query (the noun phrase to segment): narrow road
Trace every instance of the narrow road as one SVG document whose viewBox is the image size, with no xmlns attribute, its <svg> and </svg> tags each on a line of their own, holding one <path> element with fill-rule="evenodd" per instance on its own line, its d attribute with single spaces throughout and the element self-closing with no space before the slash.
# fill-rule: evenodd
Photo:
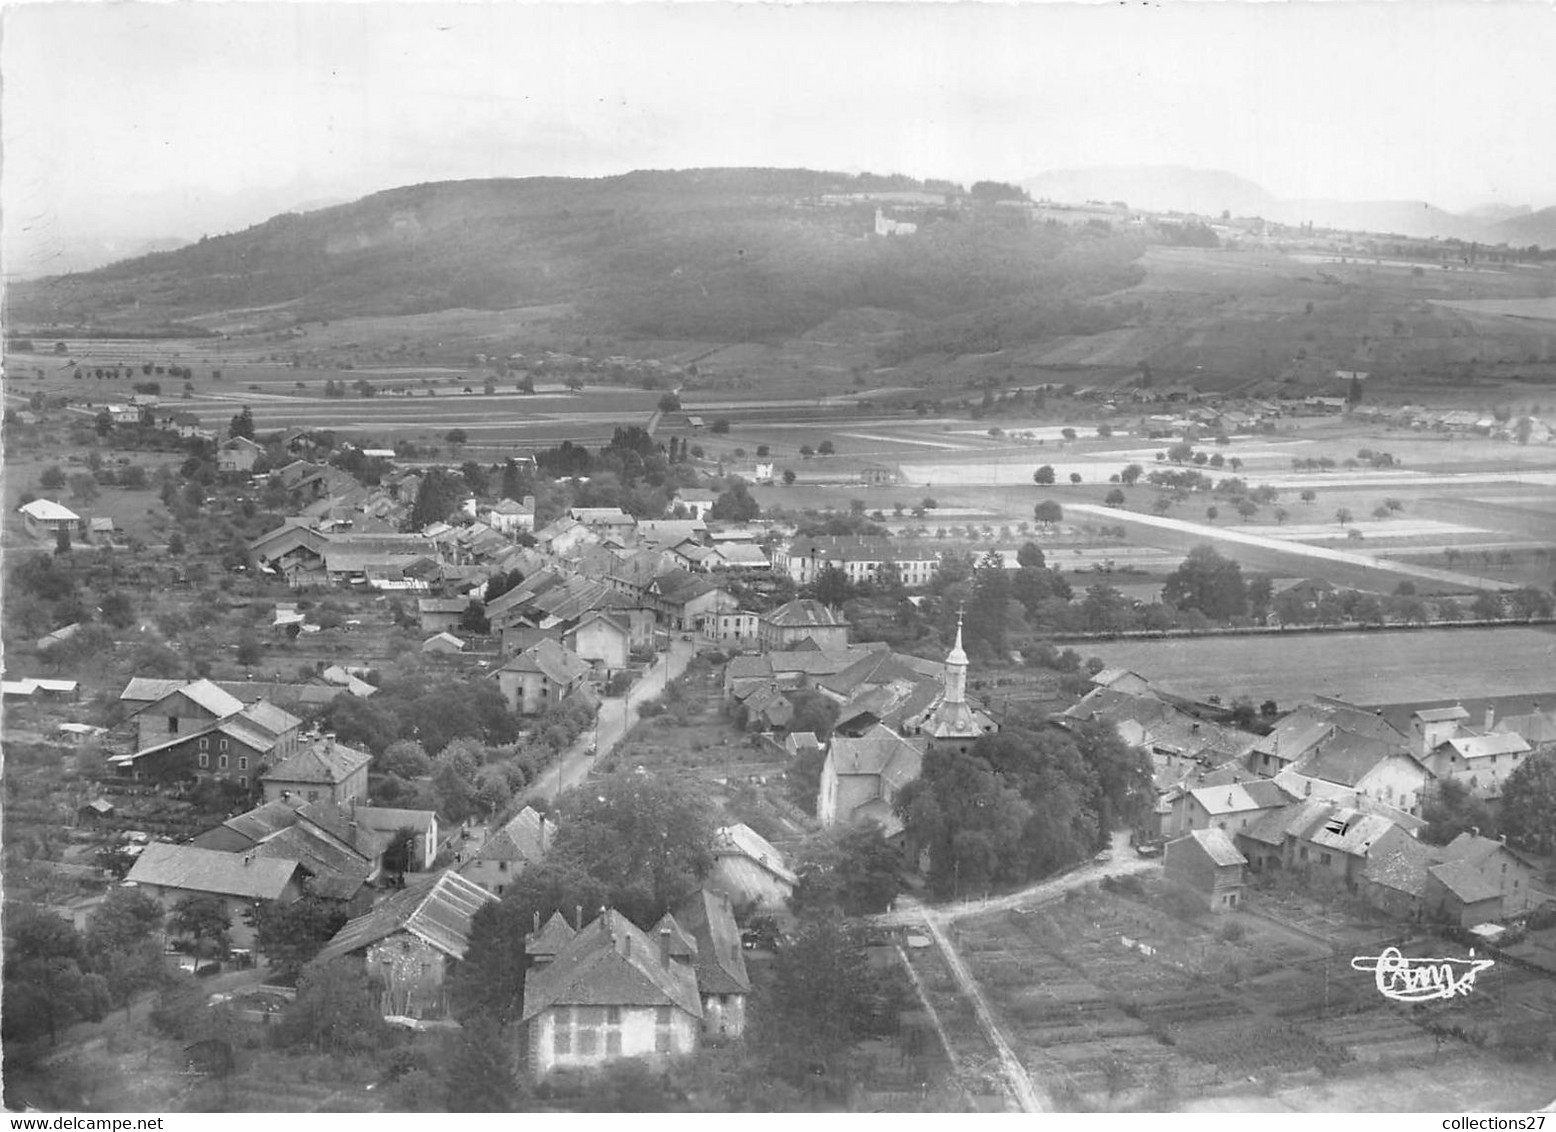
<svg viewBox="0 0 1556 1132">
<path fill-rule="evenodd" d="M 1141 859 L 1129 844 L 1129 831 L 1114 831 L 1109 860 L 1092 861 L 1059 876 L 1043 880 L 1016 892 L 989 898 L 976 898 L 943 905 L 921 905 L 911 897 L 899 897 L 896 910 L 872 917 L 872 922 L 881 926 L 911 926 L 927 918 L 943 923 L 986 912 L 1037 907 L 1062 897 L 1067 891 L 1094 883 L 1104 878 L 1147 872 L 1159 867 L 1159 860 Z"/>
<path fill-rule="evenodd" d="M 598 754 L 607 754 L 618 744 L 638 719 L 638 708 L 643 702 L 661 694 L 669 682 L 683 673 L 697 650 L 693 641 L 676 638 L 668 649 L 631 687 L 626 696 L 602 699 L 597 718 L 597 728 L 586 730 L 523 791 L 524 801 L 548 799 L 554 801 L 560 792 L 584 782 L 596 758 L 589 753 L 591 745 L 596 746 Z"/>
<path fill-rule="evenodd" d="M 1511 590 L 1519 588 L 1513 583 L 1387 559 L 1376 556 L 1312 545 L 1163 516 L 1148 515 L 1095 504 L 1065 503 L 1065 511 L 1124 520 L 1162 529 L 1202 536 L 1208 540 L 1279 551 L 1301 557 L 1367 568 L 1470 590 Z"/>
<path fill-rule="evenodd" d="M 1023 1111 L 1029 1113 L 1053 1111 L 1052 1099 L 1034 1084 L 1002 1033 L 977 982 L 972 977 L 961 957 L 946 936 L 939 922 L 925 913 L 921 919 L 942 952 L 962 992 L 973 1004 L 976 1016 L 987 1037 L 996 1050 L 1010 1090 Z"/>
</svg>

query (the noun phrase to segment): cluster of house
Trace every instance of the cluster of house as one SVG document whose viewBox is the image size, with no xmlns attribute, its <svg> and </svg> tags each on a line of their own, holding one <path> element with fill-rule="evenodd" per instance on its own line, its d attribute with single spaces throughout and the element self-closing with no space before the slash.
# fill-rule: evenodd
<svg viewBox="0 0 1556 1132">
<path fill-rule="evenodd" d="M 108 764 L 127 779 L 152 783 L 172 783 L 211 777 L 248 790 L 262 788 L 267 798 L 294 791 L 310 801 L 327 794 L 337 802 L 366 797 L 366 757 L 326 737 L 304 737 L 301 719 L 287 708 L 308 711 L 328 703 L 341 694 L 367 696 L 377 690 L 338 666 L 322 672 L 316 681 L 296 684 L 247 681 L 186 680 L 137 677 L 130 680 L 118 699 L 128 708 L 127 737 L 113 736 Z"/>
<path fill-rule="evenodd" d="M 1556 438 L 1556 431 L 1549 422 L 1539 417 L 1510 417 L 1504 420 L 1485 412 L 1474 410 L 1439 410 L 1407 405 L 1399 407 L 1369 406 L 1356 410 L 1358 415 L 1373 421 L 1410 429 L 1473 435 L 1508 441 L 1521 440 L 1526 443 L 1548 443 Z"/>
<path fill-rule="evenodd" d="M 1498 719 L 1491 710 L 1475 725 L 1463 706 L 1416 710 L 1407 734 L 1378 714 L 1332 698 L 1316 697 L 1284 714 L 1264 737 L 1199 718 L 1191 702 L 1168 694 L 1126 669 L 1104 669 L 1093 678 L 1093 690 L 1059 717 L 1060 724 L 1099 719 L 1151 757 L 1158 802 L 1143 835 L 1164 841 L 1167 871 L 1203 893 L 1212 908 L 1231 908 L 1241 901 L 1247 874 L 1280 867 L 1332 878 L 1389 915 L 1470 925 L 1522 914 L 1540 900 L 1541 863 L 1502 842 L 1467 833 L 1443 848 L 1421 843 L 1422 807 L 1434 782 L 1453 778 L 1495 810 L 1508 777 L 1532 751 L 1556 749 L 1556 714 L 1538 711 Z"/>
<path fill-rule="evenodd" d="M 98 545 L 117 545 L 123 542 L 123 532 L 112 516 L 83 517 L 59 502 L 46 499 L 36 499 L 20 506 L 17 511 L 23 516 L 24 529 L 33 537 L 52 540 L 62 531 L 75 540 L 86 540 Z"/>
<path fill-rule="evenodd" d="M 228 910 L 234 947 L 254 954 L 257 934 L 247 912 L 268 902 L 284 905 L 307 896 L 337 904 L 350 918 L 312 960 L 315 965 L 343 959 L 363 966 L 385 1018 L 416 1026 L 447 1017 L 449 975 L 468 952 L 476 912 L 503 897 L 506 886 L 546 855 L 556 834 L 553 823 L 529 807 L 474 842 L 467 830 L 441 844 L 435 812 L 368 807 L 353 795 L 318 796 L 286 791 L 182 845 L 151 843 L 140 855 L 125 880 L 169 908 L 188 895 L 215 898 Z M 694 1052 L 701 1041 L 740 1037 L 751 987 L 734 907 L 780 908 L 797 883 L 778 850 L 743 824 L 717 831 L 713 868 L 701 887 L 653 925 L 641 928 L 614 909 L 553 914 L 543 925 L 538 917 L 524 944 L 531 963 L 525 982 L 519 1056 L 537 1078 L 557 1068 L 592 1067 L 623 1058 L 665 1059 Z M 402 837 L 410 844 L 397 873 L 386 872 L 386 848 Z"/>
<path fill-rule="evenodd" d="M 958 625 L 956 640 L 944 664 L 895 653 L 882 643 L 850 644 L 847 624 L 835 612 L 815 601 L 803 600 L 775 612 L 781 621 L 758 654 L 732 657 L 724 671 L 725 704 L 742 715 L 751 730 L 788 731 L 784 744 L 791 757 L 816 752 L 823 760 L 816 806 L 816 817 L 827 826 L 873 820 L 889 838 L 900 840 L 902 825 L 893 810 L 900 789 L 919 776 L 927 750 L 968 751 L 980 736 L 998 731 L 998 723 L 966 689 L 968 661 Z M 823 697 L 837 706 L 837 719 L 824 745 L 813 732 L 793 729 L 796 693 L 803 691 Z"/>
</svg>

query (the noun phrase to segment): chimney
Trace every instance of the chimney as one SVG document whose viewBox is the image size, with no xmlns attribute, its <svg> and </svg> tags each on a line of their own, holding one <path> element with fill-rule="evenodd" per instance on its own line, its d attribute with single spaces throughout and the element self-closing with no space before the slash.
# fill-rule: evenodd
<svg viewBox="0 0 1556 1132">
<path fill-rule="evenodd" d="M 1488 733 L 1492 731 L 1495 719 L 1495 710 L 1494 705 L 1489 705 L 1486 709 L 1484 720 L 1484 730 Z"/>
<path fill-rule="evenodd" d="M 1473 836 L 1478 838 L 1480 834 L 1480 827 L 1470 827 L 1470 832 Z"/>
<path fill-rule="evenodd" d="M 582 930 L 582 905 L 578 903 L 575 907 L 575 930 Z"/>
<path fill-rule="evenodd" d="M 669 968 L 671 964 L 671 933 L 668 925 L 660 928 L 659 936 L 661 965 L 665 968 Z"/>
<path fill-rule="evenodd" d="M 538 910 L 533 913 L 533 931 L 536 935 L 540 932 L 541 926 L 541 918 Z"/>
</svg>

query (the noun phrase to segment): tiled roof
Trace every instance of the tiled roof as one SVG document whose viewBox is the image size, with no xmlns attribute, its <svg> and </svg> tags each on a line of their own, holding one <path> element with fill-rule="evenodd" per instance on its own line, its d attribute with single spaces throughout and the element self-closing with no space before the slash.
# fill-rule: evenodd
<svg viewBox="0 0 1556 1132">
<path fill-rule="evenodd" d="M 301 726 L 301 720 L 268 701 L 261 700 L 250 704 L 239 713 L 240 718 L 246 720 L 274 736 Z"/>
<path fill-rule="evenodd" d="M 695 893 L 675 909 L 675 920 L 694 937 L 696 944 L 696 971 L 699 990 L 703 994 L 745 994 L 750 992 L 751 984 L 746 968 L 740 934 L 729 898 L 704 888 Z"/>
<path fill-rule="evenodd" d="M 1221 786 L 1203 786 L 1189 790 L 1192 797 L 1212 816 L 1281 807 L 1294 800 L 1293 796 L 1271 780 L 1260 780 Z"/>
<path fill-rule="evenodd" d="M 370 754 L 327 740 L 318 740 L 293 755 L 262 775 L 263 780 L 287 783 L 313 783 L 331 785 L 339 784 L 372 760 Z"/>
<path fill-rule="evenodd" d="M 562 686 L 569 685 L 591 670 L 590 663 L 553 640 L 543 640 L 509 659 L 498 671 L 539 673 L 555 684 Z"/>
<path fill-rule="evenodd" d="M 615 910 L 607 910 L 571 938 L 548 964 L 530 970 L 525 979 L 523 1017 L 525 1021 L 556 1005 L 620 1006 L 649 1006 L 672 1005 L 700 1020 L 702 1013 L 695 972 L 690 965 L 672 959 L 667 965 L 662 960 L 659 944 Z"/>
<path fill-rule="evenodd" d="M 797 883 L 798 878 L 785 864 L 782 853 L 744 823 L 722 827 L 716 831 L 713 849 L 715 856 L 741 856 L 753 861 L 780 879 L 790 884 Z"/>
<path fill-rule="evenodd" d="M 190 846 L 153 842 L 138 856 L 126 879 L 137 884 L 153 885 L 199 893 L 233 896 L 248 899 L 276 899 L 282 894 L 298 868 L 298 861 L 290 859 L 269 859 L 245 853 L 223 852 Z"/>
<path fill-rule="evenodd" d="M 1414 716 L 1424 722 L 1445 722 L 1461 720 L 1469 717 L 1469 712 L 1460 705 L 1449 708 L 1426 709 L 1415 712 Z"/>
<path fill-rule="evenodd" d="M 847 626 L 848 622 L 839 612 L 821 602 L 811 599 L 795 599 L 763 615 L 762 620 L 775 627 L 786 628 Z"/>
<path fill-rule="evenodd" d="M 243 702 L 207 679 L 200 679 L 184 685 L 176 690 L 218 718 L 224 718 L 242 711 L 244 707 Z"/>
<path fill-rule="evenodd" d="M 469 942 L 472 918 L 482 906 L 497 899 L 491 892 L 451 871 L 444 871 L 390 896 L 371 911 L 350 921 L 322 948 L 314 962 L 324 962 L 357 951 L 403 930 L 413 935 L 452 958 L 462 959 Z"/>
<path fill-rule="evenodd" d="M 1464 831 L 1440 851 L 1442 858 L 1448 860 L 1464 861 L 1478 868 L 1489 858 L 1504 851 L 1529 867 L 1538 868 L 1538 864 L 1519 850 L 1500 840 L 1488 838 Z"/>
<path fill-rule="evenodd" d="M 1344 731 L 1338 731 L 1327 743 L 1321 745 L 1316 755 L 1298 765 L 1298 772 L 1309 777 L 1344 786 L 1354 786 L 1397 751 L 1394 747 Z"/>
<path fill-rule="evenodd" d="M 1487 734 L 1458 736 L 1447 740 L 1447 744 L 1461 757 L 1467 760 L 1505 754 L 1523 753 L 1530 750 L 1530 745 L 1522 735 L 1509 731 L 1494 731 Z"/>
<path fill-rule="evenodd" d="M 1246 858 L 1236 848 L 1225 832 L 1217 828 L 1193 830 L 1188 834 L 1217 866 L 1243 865 L 1247 863 Z"/>
<path fill-rule="evenodd" d="M 1496 730 L 1517 733 L 1533 746 L 1539 746 L 1556 742 L 1556 713 L 1535 711 L 1527 714 L 1505 717 L 1496 723 Z"/>
<path fill-rule="evenodd" d="M 1385 887 L 1419 897 L 1425 893 L 1428 867 L 1437 862 L 1431 851 L 1413 837 L 1397 837 L 1381 852 L 1370 855 L 1361 875 L 1365 879 Z"/>
<path fill-rule="evenodd" d="M 884 726 L 875 725 L 861 737 L 833 736 L 827 755 L 837 776 L 859 775 L 878 776 L 897 784 L 904 783 L 918 777 L 923 757 L 920 748 Z"/>
<path fill-rule="evenodd" d="M 1355 856 L 1365 856 L 1373 845 L 1383 837 L 1395 824 L 1386 817 L 1343 807 L 1337 807 L 1317 814 L 1300 836 L 1319 848 L 1329 849 Z"/>
<path fill-rule="evenodd" d="M 576 933 L 559 911 L 554 911 L 541 929 L 526 936 L 525 945 L 526 953 L 532 957 L 554 957 L 571 941 Z"/>
<path fill-rule="evenodd" d="M 1429 868 L 1428 873 L 1440 882 L 1455 896 L 1466 905 L 1500 897 L 1500 891 L 1482 878 L 1472 865 L 1464 861 L 1448 861 Z"/>
<path fill-rule="evenodd" d="M 548 850 L 555 831 L 555 826 L 531 807 L 526 806 L 502 828 L 487 838 L 475 855 L 475 860 L 519 860 L 531 863 L 539 861 Z"/>
</svg>

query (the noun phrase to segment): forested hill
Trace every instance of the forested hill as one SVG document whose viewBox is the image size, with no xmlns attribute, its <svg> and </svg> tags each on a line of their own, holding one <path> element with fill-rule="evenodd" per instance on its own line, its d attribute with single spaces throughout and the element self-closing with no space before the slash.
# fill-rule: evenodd
<svg viewBox="0 0 1556 1132">
<path fill-rule="evenodd" d="M 621 334 L 716 341 L 769 340 L 803 332 L 848 309 L 877 308 L 906 314 L 917 341 L 967 338 L 972 347 L 1061 331 L 1092 317 L 1082 300 L 1136 281 L 1137 241 L 1095 228 L 1077 231 L 1028 224 L 1024 215 L 945 183 L 797 170 L 724 169 L 634 173 L 595 180 L 550 178 L 433 183 L 396 189 L 316 212 L 280 215 L 249 229 L 89 272 L 17 285 L 9 298 L 11 325 L 102 328 L 194 321 L 221 327 L 225 313 L 272 307 L 267 318 L 311 319 L 569 303 L 588 324 Z M 884 203 L 890 217 L 918 224 L 916 234 L 888 238 L 872 237 L 877 202 L 848 194 L 901 194 Z"/>
</svg>

